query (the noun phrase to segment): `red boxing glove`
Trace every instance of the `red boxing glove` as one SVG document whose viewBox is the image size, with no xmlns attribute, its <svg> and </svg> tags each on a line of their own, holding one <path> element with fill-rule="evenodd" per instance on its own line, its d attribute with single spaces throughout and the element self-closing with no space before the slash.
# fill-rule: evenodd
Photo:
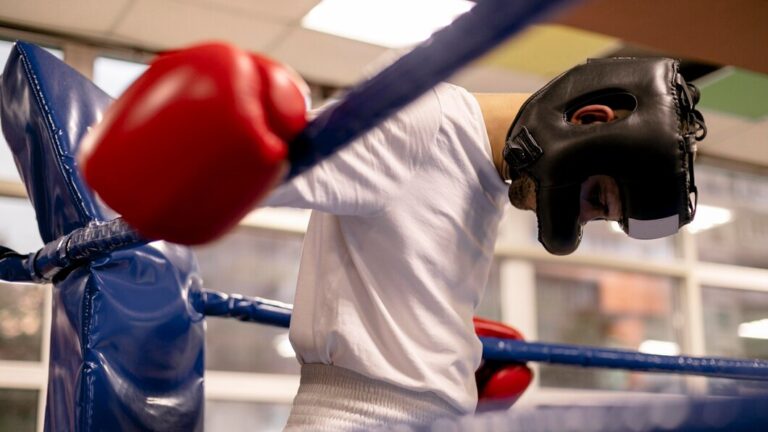
<svg viewBox="0 0 768 432">
<path fill-rule="evenodd" d="M 483 360 L 475 375 L 478 389 L 479 398 L 478 407 L 485 405 L 494 409 L 507 409 L 512 406 L 528 387 L 533 378 L 533 372 L 524 364 Z M 523 336 L 516 329 L 501 323 L 483 318 L 473 317 L 476 334 L 480 336 L 519 340 L 523 340 Z"/>
<path fill-rule="evenodd" d="M 185 244 L 198 244 L 212 240 L 234 226 L 280 180 L 286 169 L 287 143 L 303 129 L 306 123 L 306 86 L 297 75 L 276 62 L 223 43 L 209 43 L 166 53 L 154 60 L 147 71 L 109 108 L 104 118 L 84 140 L 80 161 L 86 180 L 101 198 L 144 236 Z"/>
</svg>

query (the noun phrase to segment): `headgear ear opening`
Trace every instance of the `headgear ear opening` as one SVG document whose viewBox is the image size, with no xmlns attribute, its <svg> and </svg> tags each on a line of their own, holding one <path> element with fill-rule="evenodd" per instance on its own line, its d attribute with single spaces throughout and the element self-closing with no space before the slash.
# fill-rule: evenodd
<svg viewBox="0 0 768 432">
<path fill-rule="evenodd" d="M 564 113 L 566 121 L 573 123 L 573 116 L 580 108 L 591 105 L 604 105 L 615 111 L 623 111 L 634 112 L 637 107 L 637 99 L 630 93 L 620 89 L 605 89 L 585 96 L 569 103 Z"/>
<path fill-rule="evenodd" d="M 706 129 L 702 115 L 695 107 L 700 95 L 695 86 L 686 82 L 679 73 L 679 62 L 663 58 L 612 58 L 591 60 L 570 70 L 556 78 L 536 93 L 524 104 L 510 128 L 503 154 L 508 167 L 508 178 L 516 178 L 524 174 L 530 176 L 537 185 L 537 213 L 540 242 L 553 254 L 569 254 L 578 247 L 582 231 L 579 219 L 579 184 L 592 175 L 608 175 L 619 184 L 623 216 L 620 223 L 627 234 L 637 238 L 656 238 L 673 234 L 681 227 L 692 220 L 696 205 L 696 190 L 693 172 L 693 161 L 696 151 L 696 143 L 705 137 Z M 579 106 L 595 103 L 631 112 L 625 120 L 579 126 L 568 122 Z"/>
</svg>

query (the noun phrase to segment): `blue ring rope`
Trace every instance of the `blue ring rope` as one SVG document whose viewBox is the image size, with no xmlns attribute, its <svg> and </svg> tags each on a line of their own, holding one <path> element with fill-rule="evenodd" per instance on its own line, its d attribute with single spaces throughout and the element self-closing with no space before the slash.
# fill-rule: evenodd
<svg viewBox="0 0 768 432">
<path fill-rule="evenodd" d="M 637 371 L 675 373 L 728 378 L 768 381 L 768 361 L 684 356 L 663 356 L 623 350 L 573 345 L 529 342 L 483 337 L 483 358 L 510 363 L 531 361 L 587 367 L 612 368 Z M 0 259 L 0 276 L 7 280 L 26 281 L 34 280 L 39 282 L 53 279 L 60 269 L 72 266 L 105 253 L 101 246 L 100 237 L 104 236 L 104 244 L 121 246 L 130 236 L 130 229 L 122 222 L 118 220 L 109 223 L 98 223 L 83 232 L 76 231 L 33 254 L 25 255 L 16 254 L 5 251 Z M 219 316 L 288 328 L 293 306 L 269 300 L 226 294 L 205 290 L 203 294 L 201 312 L 210 316 Z M 82 246 L 69 249 L 70 254 L 61 254 L 71 239 L 81 239 L 76 243 Z"/>
<path fill-rule="evenodd" d="M 607 368 L 646 372 L 671 373 L 748 380 L 768 381 L 768 361 L 709 357 L 673 356 L 648 354 L 635 351 L 576 345 L 521 341 L 488 337 L 481 337 L 484 359 L 509 363 L 523 363 L 528 361 L 593 368 Z M 289 328 L 293 305 L 257 298 L 250 298 L 242 296 L 228 296 L 205 289 L 206 302 L 203 309 L 205 315 L 212 316 L 232 317 L 241 320 Z"/>
<path fill-rule="evenodd" d="M 709 357 L 675 356 L 648 354 L 635 351 L 565 344 L 530 342 L 482 337 L 484 359 L 508 362 L 523 362 L 530 361 L 595 368 L 608 368 L 648 372 L 671 373 L 750 380 L 768 381 L 768 361 Z"/>
</svg>

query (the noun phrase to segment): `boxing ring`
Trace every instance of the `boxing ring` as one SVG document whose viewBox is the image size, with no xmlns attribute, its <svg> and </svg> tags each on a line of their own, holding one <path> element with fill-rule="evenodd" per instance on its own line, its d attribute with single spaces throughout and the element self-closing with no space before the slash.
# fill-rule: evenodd
<svg viewBox="0 0 768 432">
<path fill-rule="evenodd" d="M 0 247 L 0 279 L 13 282 L 53 282 L 53 307 L 45 430 L 199 430 L 203 429 L 204 383 L 204 324 L 206 316 L 227 317 L 260 324 L 288 327 L 292 306 L 270 300 L 226 294 L 205 288 L 193 253 L 188 247 L 144 239 L 95 197 L 82 180 L 74 158 L 89 126 L 100 120 L 111 99 L 94 84 L 39 47 L 20 41 L 14 48 L 2 76 L 2 125 L 37 217 L 39 231 L 46 246 L 27 255 Z M 484 0 L 463 17 L 374 78 L 353 89 L 340 104 L 313 120 L 290 148 L 291 177 L 303 172 L 485 51 L 560 2 Z M 432 430 L 731 430 L 765 430 L 768 425 L 768 397 L 718 399 L 694 398 L 670 404 L 626 404 L 492 413 L 440 422 Z M 652 355 L 629 351 L 569 345 L 482 338 L 484 359 L 514 363 L 531 361 L 582 366 L 768 381 L 768 361 Z"/>
</svg>

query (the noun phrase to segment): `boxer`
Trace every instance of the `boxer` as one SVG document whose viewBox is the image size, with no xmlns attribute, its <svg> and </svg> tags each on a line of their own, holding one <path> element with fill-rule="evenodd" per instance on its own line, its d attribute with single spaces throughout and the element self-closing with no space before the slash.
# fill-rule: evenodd
<svg viewBox="0 0 768 432">
<path fill-rule="evenodd" d="M 593 219 L 615 219 L 631 237 L 652 238 L 673 234 L 694 217 L 696 200 L 693 167 L 696 141 L 704 137 L 703 119 L 695 108 L 699 93 L 679 75 L 678 62 L 668 59 L 608 59 L 591 61 L 566 72 L 534 94 L 473 95 L 451 84 L 440 84 L 336 154 L 273 190 L 261 205 L 313 208 L 304 244 L 290 337 L 302 367 L 300 386 L 286 430 L 355 430 L 396 423 L 426 424 L 440 417 L 474 412 L 479 394 L 474 375 L 482 357 L 472 318 L 489 273 L 497 230 L 506 202 L 537 213 L 540 243 L 553 254 L 569 254 L 579 245 L 582 225 Z M 249 54 L 211 45 L 169 54 L 157 61 L 163 67 L 139 80 L 97 127 L 84 160 L 86 177 L 105 201 L 125 216 L 138 211 L 137 229 L 164 237 L 164 224 L 172 236 L 192 242 L 208 240 L 231 225 L 247 203 L 256 201 L 283 172 L 282 149 L 297 128 L 278 127 L 284 123 L 301 125 L 300 85 L 291 84 L 290 74 L 271 61 L 265 68 Z M 126 162 L 134 170 L 153 154 L 162 156 L 149 164 L 173 181 L 115 186 L 126 177 L 113 171 Z M 224 218 L 211 210 L 239 193 L 243 195 Z M 137 188 L 143 199 L 121 196 Z"/>
</svg>

